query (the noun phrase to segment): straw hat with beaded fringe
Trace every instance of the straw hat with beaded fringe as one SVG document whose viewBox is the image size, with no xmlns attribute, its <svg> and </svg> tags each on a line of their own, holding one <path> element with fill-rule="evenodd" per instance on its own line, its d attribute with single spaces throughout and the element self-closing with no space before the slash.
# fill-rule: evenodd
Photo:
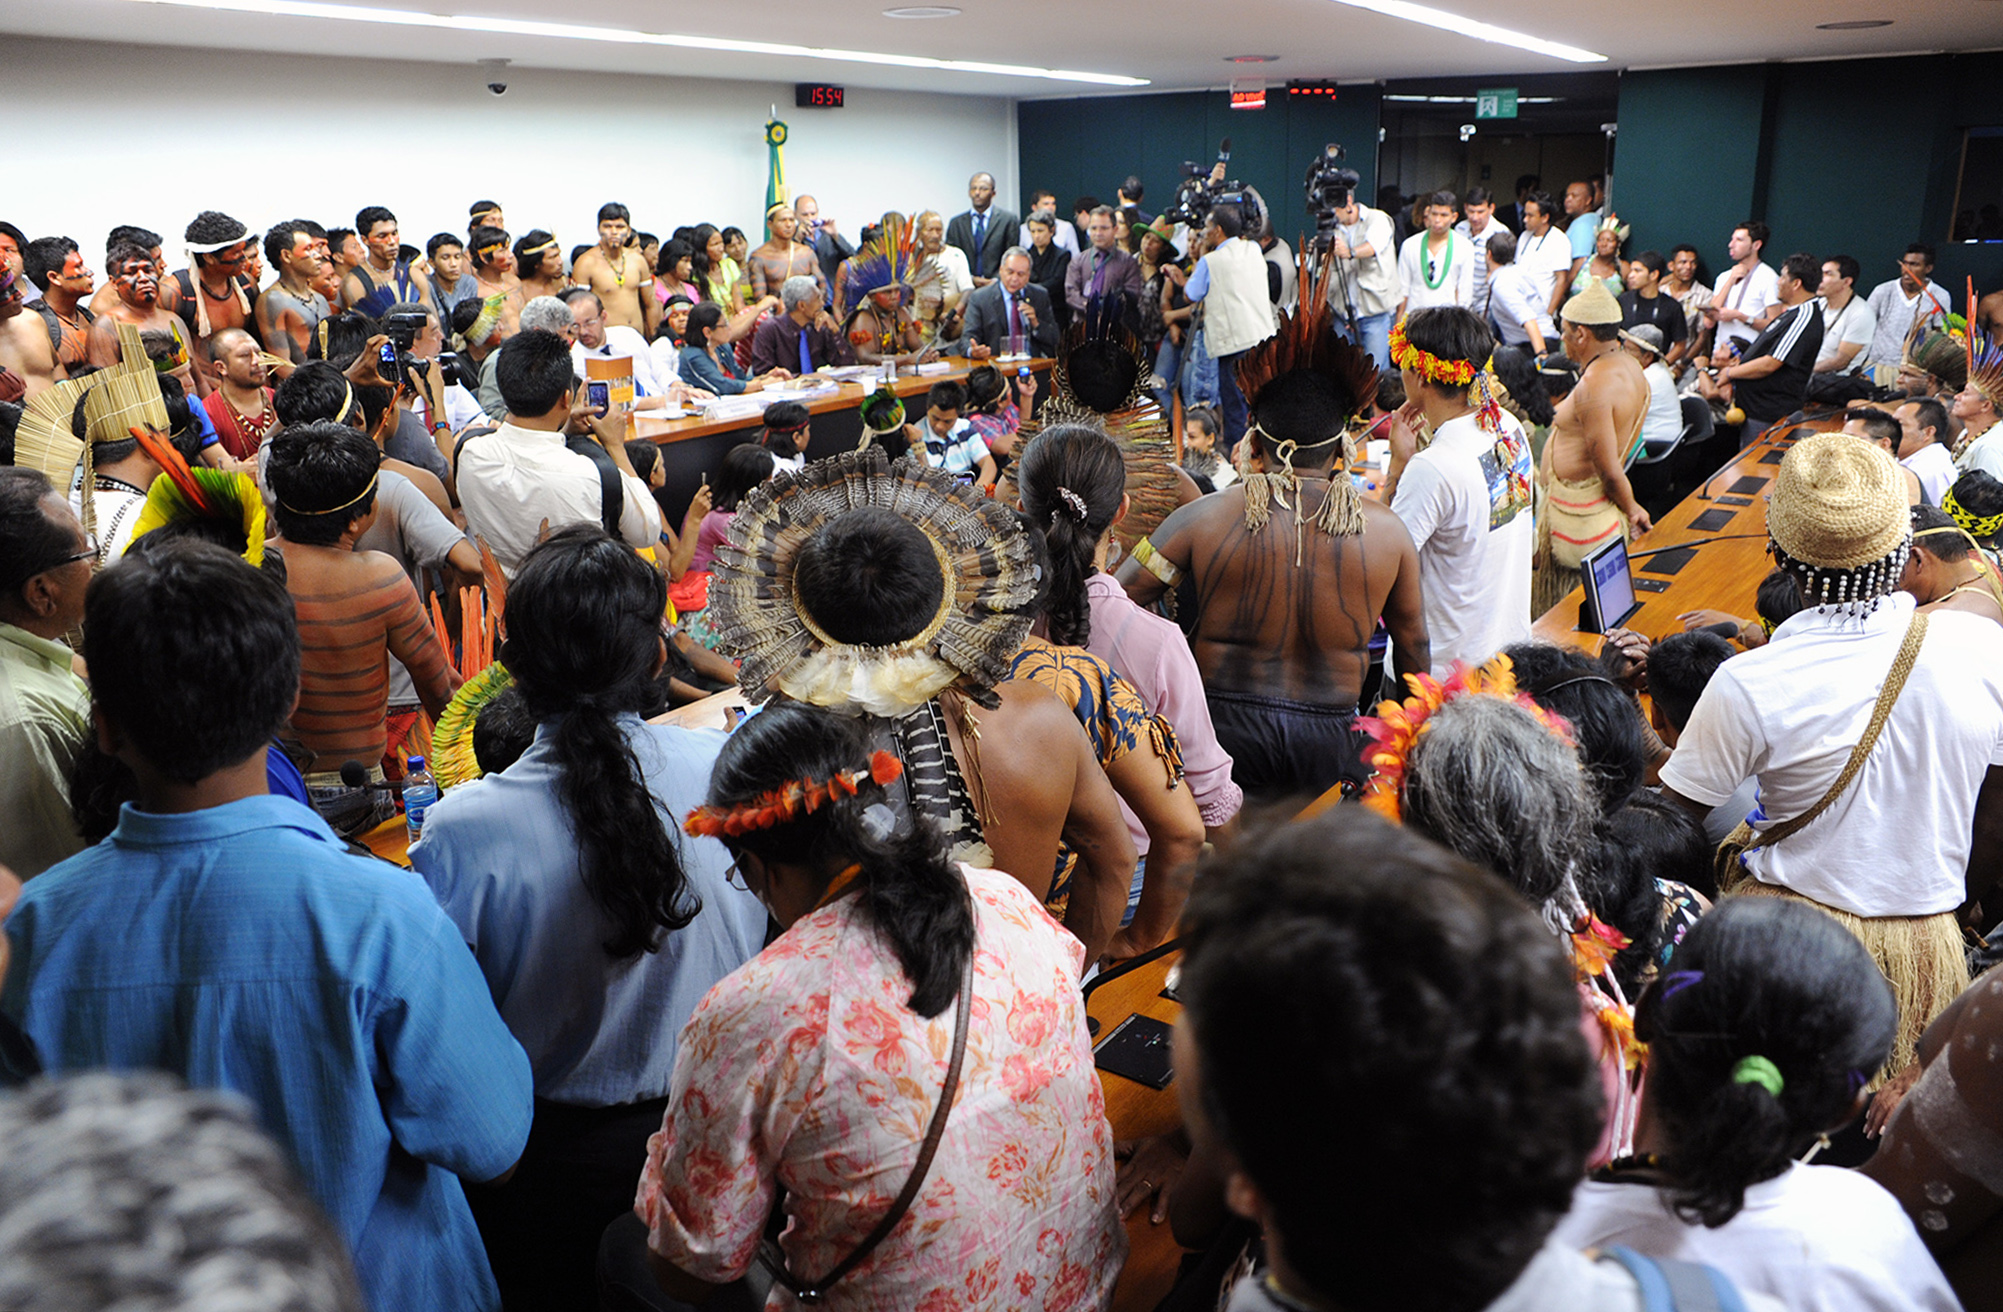
<svg viewBox="0 0 2003 1312">
<path fill-rule="evenodd" d="M 1890 455 L 1874 445 L 1842 433 L 1822 433 L 1801 439 L 1781 461 L 1768 511 L 1768 533 L 1777 549 L 1808 570 L 1807 599 L 1813 605 L 1871 603 L 1897 585 L 1911 541 L 1909 513 L 1899 468 Z"/>
</svg>

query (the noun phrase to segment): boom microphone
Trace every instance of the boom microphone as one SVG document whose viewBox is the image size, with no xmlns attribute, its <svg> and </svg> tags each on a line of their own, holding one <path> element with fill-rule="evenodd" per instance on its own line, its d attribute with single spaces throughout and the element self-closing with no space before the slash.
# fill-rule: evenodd
<svg viewBox="0 0 2003 1312">
<path fill-rule="evenodd" d="M 368 776 L 368 768 L 358 761 L 351 760 L 342 763 L 339 773 L 343 785 L 350 788 L 376 792 L 384 792 L 399 795 L 403 792 L 403 783 L 397 782 L 373 783 Z"/>
</svg>

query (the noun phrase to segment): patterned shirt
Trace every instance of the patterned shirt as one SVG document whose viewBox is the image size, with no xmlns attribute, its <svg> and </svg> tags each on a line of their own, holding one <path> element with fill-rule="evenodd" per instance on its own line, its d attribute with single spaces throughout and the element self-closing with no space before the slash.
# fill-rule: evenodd
<svg viewBox="0 0 2003 1312">
<path fill-rule="evenodd" d="M 908 1178 L 943 1084 L 956 1017 L 953 1005 L 927 1022 L 909 1010 L 910 983 L 886 943 L 857 919 L 851 897 L 812 912 L 708 994 L 681 1035 L 669 1113 L 650 1145 L 634 1211 L 648 1225 L 652 1250 L 698 1280 L 728 1282 L 747 1271 L 781 1186 L 788 1224 L 779 1242 L 791 1272 L 817 1280 L 843 1260 L 876 1225 Z M 1068 1310 L 1106 1307 L 1125 1256 L 1126 1236 L 1116 1212 L 1111 1137 L 1077 986 L 1083 949 L 1006 873 L 962 866 L 974 901 L 977 940 L 972 1010 L 960 1087 L 938 1151 L 911 1211 L 862 1265 L 826 1292 L 829 1309 Z M 797 1306 L 781 1285 L 766 1306 Z"/>
</svg>

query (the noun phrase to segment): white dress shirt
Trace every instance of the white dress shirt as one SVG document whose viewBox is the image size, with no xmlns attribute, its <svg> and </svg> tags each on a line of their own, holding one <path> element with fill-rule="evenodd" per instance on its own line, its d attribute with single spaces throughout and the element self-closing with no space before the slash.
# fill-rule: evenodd
<svg viewBox="0 0 2003 1312">
<path fill-rule="evenodd" d="M 657 383 L 653 355 L 644 337 L 636 330 L 624 325 L 608 325 L 605 329 L 605 339 L 598 348 L 587 348 L 580 342 L 572 345 L 575 374 L 580 378 L 587 377 L 585 359 L 593 357 L 604 359 L 629 359 L 640 396 L 662 395 L 663 387 Z"/>
<path fill-rule="evenodd" d="M 485 541 L 506 575 L 512 577 L 541 534 L 545 520 L 551 532 L 576 523 L 600 524 L 604 498 L 598 468 L 591 460 L 567 449 L 561 433 L 527 429 L 505 421 L 494 433 L 472 438 L 460 453 L 457 482 L 470 536 Z M 644 481 L 621 473 L 624 494 L 618 527 L 621 540 L 636 549 L 657 545 L 661 530 L 661 513 Z"/>
</svg>

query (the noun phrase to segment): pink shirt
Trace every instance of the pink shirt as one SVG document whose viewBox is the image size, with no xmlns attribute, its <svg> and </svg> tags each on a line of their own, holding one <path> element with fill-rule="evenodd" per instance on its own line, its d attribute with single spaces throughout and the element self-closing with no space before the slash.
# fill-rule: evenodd
<svg viewBox="0 0 2003 1312">
<path fill-rule="evenodd" d="M 717 549 L 726 541 L 728 528 L 736 512 L 713 510 L 705 514 L 699 524 L 697 542 L 688 567 L 689 571 L 711 571 Z"/>
<path fill-rule="evenodd" d="M 1108 662 L 1137 689 L 1148 708 L 1171 723 L 1180 743 L 1187 780 L 1206 827 L 1220 827 L 1241 809 L 1243 793 L 1231 778 L 1233 760 L 1217 741 L 1198 669 L 1183 632 L 1172 622 L 1134 603 L 1111 575 L 1099 571 L 1086 580 L 1092 632 L 1086 649 Z M 1122 811 L 1140 852 L 1147 852 L 1148 840 L 1136 816 L 1122 803 Z"/>
<path fill-rule="evenodd" d="M 697 1279 L 723 1283 L 745 1274 L 782 1185 L 788 1222 L 780 1241 L 790 1271 L 817 1279 L 845 1258 L 880 1220 L 909 1175 L 945 1078 L 956 1008 L 925 1022 L 908 1008 L 910 985 L 889 946 L 855 918 L 852 897 L 814 911 L 710 991 L 681 1034 L 668 1115 L 651 1141 L 635 1205 L 654 1251 Z M 1127 1249 L 1116 1209 L 1111 1137 L 1078 987 L 1083 948 L 1009 874 L 963 867 L 974 902 L 977 938 L 974 996 L 960 1088 L 930 1172 L 909 1214 L 864 1263 L 827 1292 L 826 1307 L 842 1309 L 1091 1309 L 1107 1307 Z M 798 1306 L 782 1285 L 774 1285 L 768 1309 Z"/>
</svg>

